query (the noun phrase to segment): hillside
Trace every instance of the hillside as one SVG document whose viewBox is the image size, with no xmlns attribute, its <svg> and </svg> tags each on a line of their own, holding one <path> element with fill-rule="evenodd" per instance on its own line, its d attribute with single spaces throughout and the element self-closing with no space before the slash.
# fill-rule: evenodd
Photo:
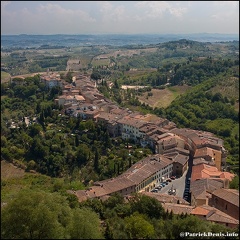
<svg viewBox="0 0 240 240">
<path fill-rule="evenodd" d="M 10 77 L 11 77 L 9 73 L 2 71 L 1 72 L 1 83 L 5 83 L 10 81 Z"/>
<path fill-rule="evenodd" d="M 211 89 L 212 94 L 221 93 L 223 97 L 227 97 L 229 99 L 234 98 L 232 99 L 236 99 L 235 108 L 236 111 L 239 111 L 239 78 L 237 77 L 229 77 L 221 81 L 216 85 L 212 88 Z"/>
<path fill-rule="evenodd" d="M 25 175 L 25 171 L 23 169 L 19 168 L 12 164 L 3 160 L 1 162 L 1 179 L 4 180 L 10 179 L 13 178 L 19 178 L 24 176 Z"/>
<path fill-rule="evenodd" d="M 224 140 L 224 145 L 228 151 L 227 163 L 230 165 L 230 169 L 235 172 L 238 172 L 239 166 L 239 109 L 235 109 L 238 104 L 239 94 L 239 77 L 233 77 L 231 70 L 226 74 L 218 74 L 217 76 L 213 77 L 194 87 L 191 90 L 175 99 L 162 113 L 169 119 L 177 123 L 178 127 L 189 127 L 189 128 L 209 131 L 215 134 Z M 155 113 L 159 112 L 156 108 Z"/>
<path fill-rule="evenodd" d="M 140 95 L 138 98 L 141 103 L 144 103 L 148 105 L 154 109 L 155 108 L 165 108 L 169 106 L 174 99 L 178 96 L 183 94 L 191 88 L 190 86 L 174 86 L 172 87 L 171 87 L 163 89 L 151 89 L 151 91 L 149 92 L 144 92 L 141 97 Z"/>
<path fill-rule="evenodd" d="M 172 210 L 166 207 L 166 199 L 163 192 L 163 202 L 136 192 L 140 189 L 147 191 L 169 177 L 175 178 L 172 156 L 177 149 L 186 154 L 186 142 L 173 133 L 178 128 L 196 129 L 200 139 L 208 130 L 207 137 L 200 142 L 207 145 L 211 139 L 211 133 L 218 137 L 217 142 L 222 154 L 227 150 L 227 163 L 223 169 L 236 174 L 231 186 L 238 189 L 239 158 L 239 72 L 238 47 L 235 42 L 221 43 L 201 43 L 183 39 L 178 41 L 157 44 L 153 46 L 109 46 L 53 47 L 46 44 L 36 49 L 10 49 L 3 55 L 4 67 L 11 75 L 16 77 L 20 75 L 27 78 L 20 81 L 15 80 L 11 84 L 1 83 L 1 157 L 7 161 L 1 161 L 1 223 L 2 227 L 1 238 L 6 239 L 159 239 L 178 239 L 181 232 L 205 232 L 227 232 L 238 231 L 218 224 L 218 219 L 214 223 L 194 217 L 186 210 L 193 207 L 187 202 L 180 208 L 181 202 L 176 201 L 176 206 L 173 201 L 175 196 L 168 196 L 170 203 L 175 205 Z M 48 68 L 57 73 L 64 73 L 67 65 L 70 71 L 66 75 L 62 74 L 61 79 L 65 91 L 58 86 L 50 87 L 47 81 L 42 82 L 38 73 L 45 72 Z M 157 145 L 158 150 L 173 144 L 176 148 L 170 149 L 168 159 L 168 168 L 159 157 L 152 162 Z M 179 178 L 182 189 L 191 186 L 185 174 Z M 185 165 L 190 170 L 186 156 L 177 153 L 180 165 L 184 159 Z M 81 100 L 72 104 L 63 101 L 75 98 L 77 91 Z M 155 160 L 164 168 L 164 179 L 159 173 Z M 149 166 L 145 166 L 140 160 L 149 157 Z M 112 186 L 107 183 L 107 179 L 117 179 Z M 178 197 L 182 200 L 186 191 L 182 191 Z M 80 194 L 86 201 L 78 202 Z M 93 184 L 98 184 L 98 191 L 94 190 Z M 151 141 L 151 145 L 146 144 L 144 140 Z M 128 189 L 132 195 L 127 197 Z M 216 146 L 213 141 L 212 151 Z M 72 83 L 73 76 L 77 79 Z M 128 170 L 133 172 L 131 177 Z M 125 173 L 125 178 L 120 176 Z M 59 99 L 63 100 L 60 105 Z M 188 143 L 192 141 L 189 137 Z"/>
</svg>

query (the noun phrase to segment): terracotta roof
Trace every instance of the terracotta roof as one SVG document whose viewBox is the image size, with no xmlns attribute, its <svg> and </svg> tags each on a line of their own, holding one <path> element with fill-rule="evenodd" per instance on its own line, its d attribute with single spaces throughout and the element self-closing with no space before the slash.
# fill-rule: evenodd
<svg viewBox="0 0 240 240">
<path fill-rule="evenodd" d="M 223 144 L 223 141 L 220 139 L 212 136 L 214 136 L 212 133 L 208 132 L 200 131 L 191 129 L 183 128 L 181 129 L 175 128 L 171 130 L 171 132 L 183 137 L 190 139 L 197 147 L 198 148 L 203 146 L 207 147 L 211 147 L 215 148 L 220 149 Z"/>
<path fill-rule="evenodd" d="M 133 181 L 137 184 L 138 184 L 158 171 L 164 167 L 170 165 L 168 164 L 172 164 L 172 161 L 164 156 L 159 154 L 154 154 L 156 155 L 149 156 L 138 162 L 129 168 L 123 175 L 127 176 L 127 178 Z"/>
<path fill-rule="evenodd" d="M 135 186 L 135 183 L 129 179 L 121 175 L 117 177 L 112 179 L 107 179 L 109 180 L 96 182 L 93 184 L 96 185 L 92 187 L 99 196 L 99 194 L 103 195 L 107 195 L 105 193 L 101 194 L 101 191 L 98 189 L 104 189 L 104 190 L 107 194 L 111 194 L 111 193 L 119 191 L 128 187 Z M 100 184 L 100 186 L 97 186 L 97 184 Z"/>
<path fill-rule="evenodd" d="M 71 92 L 74 93 L 79 93 L 79 90 L 77 89 L 71 89 Z"/>
<path fill-rule="evenodd" d="M 129 109 L 116 108 L 114 109 L 113 109 L 109 112 L 111 113 L 119 115 L 125 115 L 123 116 L 129 115 L 131 111 L 127 110 Z"/>
<path fill-rule="evenodd" d="M 100 118 L 100 120 L 104 120 L 108 122 L 115 122 L 121 118 L 121 115 L 119 115 L 111 113 L 101 112 L 98 117 L 98 121 Z"/>
<path fill-rule="evenodd" d="M 189 156 L 189 150 L 177 147 L 174 147 L 174 148 L 166 150 L 164 150 L 164 155 L 168 153 L 175 152 L 177 152 L 183 155 L 188 156 Z"/>
<path fill-rule="evenodd" d="M 234 205 L 239 207 L 239 190 L 233 189 L 218 189 L 214 191 L 213 190 L 212 195 L 214 195 Z"/>
<path fill-rule="evenodd" d="M 70 96 L 65 96 L 65 99 L 70 100 L 74 99 L 74 97 L 69 95 Z"/>
<path fill-rule="evenodd" d="M 195 130 L 184 128 L 178 129 L 180 128 L 175 128 L 170 131 L 170 132 L 174 133 L 180 136 L 188 137 L 195 132 L 193 131 Z"/>
<path fill-rule="evenodd" d="M 161 155 L 157 154 L 153 156 L 146 157 L 146 158 L 135 164 L 124 173 L 118 177 L 101 181 L 95 182 L 93 186 L 87 190 L 80 190 L 75 193 L 78 197 L 80 202 L 88 198 L 101 197 L 124 189 L 129 187 L 133 187 L 132 191 L 135 191 L 135 186 L 161 169 L 167 165 L 171 164 L 171 160 Z M 160 157 L 160 162 L 159 160 Z"/>
<path fill-rule="evenodd" d="M 170 203 L 180 205 L 180 204 L 186 206 L 186 205 L 190 205 L 191 204 L 182 198 L 182 197 L 171 195 L 161 193 L 157 193 L 147 192 L 144 191 L 140 193 L 148 196 L 151 197 L 152 197 L 158 200 L 159 202 L 164 203 Z"/>
<path fill-rule="evenodd" d="M 213 158 L 214 156 L 213 150 L 212 149 L 207 147 L 202 147 L 204 148 L 196 149 L 194 156 L 194 158 L 205 157 L 205 156 L 209 156 Z"/>
<path fill-rule="evenodd" d="M 206 209 L 201 206 L 198 206 L 192 210 L 191 213 L 191 214 L 196 215 L 207 216 L 208 212 L 209 214 L 209 209 Z"/>
<path fill-rule="evenodd" d="M 163 126 L 163 128 L 167 131 L 174 129 L 176 126 L 176 124 L 172 122 L 168 122 L 168 124 Z"/>
<path fill-rule="evenodd" d="M 192 142 L 198 147 L 204 144 L 204 140 L 202 140 L 194 131 L 192 134 L 188 135 L 188 138 L 191 139 Z"/>
<path fill-rule="evenodd" d="M 156 125 L 152 124 L 146 124 L 148 125 L 144 125 L 139 128 L 140 131 L 146 133 L 151 132 L 153 130 L 159 129 L 158 128 Z"/>
<path fill-rule="evenodd" d="M 227 214 L 213 207 L 211 207 L 207 205 L 201 205 L 203 206 L 199 206 L 193 209 L 191 212 L 192 215 L 205 216 L 206 218 L 206 220 L 214 222 L 223 223 L 230 223 L 238 225 L 239 223 L 240 222 Z"/>
<path fill-rule="evenodd" d="M 194 165 L 192 168 L 192 174 L 191 179 L 192 181 L 203 178 L 226 178 L 231 181 L 234 176 L 235 175 L 230 173 L 224 172 L 220 172 L 216 167 L 207 165 L 208 164 L 200 164 L 198 165 Z"/>
<path fill-rule="evenodd" d="M 81 95 L 75 95 L 76 100 L 79 101 L 84 101 L 86 99 Z"/>
<path fill-rule="evenodd" d="M 166 133 L 160 134 L 158 137 L 159 141 L 162 141 L 160 140 L 166 137 L 171 136 L 172 136 L 172 134 L 168 132 Z"/>
<path fill-rule="evenodd" d="M 68 193 L 75 194 L 77 197 L 79 202 L 85 201 L 89 198 L 88 197 L 85 190 L 81 190 L 75 191 L 67 190 Z"/>
<path fill-rule="evenodd" d="M 166 149 L 172 148 L 177 146 L 177 143 L 175 137 L 171 136 L 169 136 L 159 141 L 163 144 L 163 148 Z"/>
<path fill-rule="evenodd" d="M 173 161 L 178 163 L 184 166 L 188 161 L 189 157 L 178 153 L 176 156 L 176 157 L 173 158 Z"/>
<path fill-rule="evenodd" d="M 220 189 L 222 190 L 224 186 L 224 180 L 222 179 L 198 179 L 200 180 L 192 181 L 191 182 L 190 188 L 191 194 L 193 194 L 195 198 L 200 199 L 205 199 L 206 197 L 206 190 L 210 191 L 208 192 L 212 192 L 216 189 Z"/>
<path fill-rule="evenodd" d="M 197 158 L 193 159 L 193 165 L 195 165 L 204 164 L 202 163 L 207 164 L 213 166 L 215 166 L 215 162 L 213 161 L 210 162 L 205 160 L 204 158 Z"/>
<path fill-rule="evenodd" d="M 229 180 L 230 181 L 234 178 L 234 174 L 233 174 L 229 172 L 223 172 L 220 174 L 220 178 L 225 178 Z"/>
<path fill-rule="evenodd" d="M 192 206 L 185 205 L 179 204 L 169 203 L 166 203 L 162 204 L 162 205 L 165 210 L 166 211 L 171 212 L 171 211 L 175 214 L 190 214 L 194 207 Z"/>
<path fill-rule="evenodd" d="M 232 217 L 220 211 L 221 210 L 216 209 L 216 211 L 214 212 L 210 212 L 209 216 L 207 216 L 207 220 L 220 223 L 229 223 L 238 225 L 239 224 L 239 220 L 235 219 Z"/>
<path fill-rule="evenodd" d="M 118 120 L 118 123 L 132 126 L 136 128 L 139 128 L 147 124 L 148 123 L 142 120 L 139 120 L 132 118 L 128 116 L 126 116 Z"/>
</svg>

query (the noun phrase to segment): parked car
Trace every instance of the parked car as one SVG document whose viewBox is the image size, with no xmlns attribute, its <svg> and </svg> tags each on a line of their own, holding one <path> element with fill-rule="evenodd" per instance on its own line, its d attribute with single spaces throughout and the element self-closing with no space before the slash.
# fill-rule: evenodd
<svg viewBox="0 0 240 240">
<path fill-rule="evenodd" d="M 161 190 L 162 188 L 162 186 L 160 185 L 155 188 Z"/>
<path fill-rule="evenodd" d="M 184 196 L 188 196 L 189 194 L 190 193 L 185 191 L 184 194 Z"/>
<path fill-rule="evenodd" d="M 190 180 L 188 180 L 187 179 L 186 184 L 190 185 Z"/>
<path fill-rule="evenodd" d="M 152 189 L 151 192 L 156 192 L 157 194 L 158 190 L 156 189 Z"/>
<path fill-rule="evenodd" d="M 171 195 L 176 195 L 176 189 L 169 189 L 168 194 Z"/>
<path fill-rule="evenodd" d="M 165 183 L 161 183 L 161 186 L 164 187 L 167 185 Z"/>
<path fill-rule="evenodd" d="M 187 177 L 185 181 L 187 182 L 185 183 L 190 183 L 191 179 L 190 177 L 188 179 Z"/>
<path fill-rule="evenodd" d="M 176 176 L 171 176 L 170 179 L 175 180 L 176 178 Z"/>
<path fill-rule="evenodd" d="M 189 200 L 188 196 L 184 196 L 183 199 L 187 201 L 189 201 Z"/>
<path fill-rule="evenodd" d="M 173 181 L 169 178 L 165 181 L 167 182 L 171 182 Z"/>
</svg>

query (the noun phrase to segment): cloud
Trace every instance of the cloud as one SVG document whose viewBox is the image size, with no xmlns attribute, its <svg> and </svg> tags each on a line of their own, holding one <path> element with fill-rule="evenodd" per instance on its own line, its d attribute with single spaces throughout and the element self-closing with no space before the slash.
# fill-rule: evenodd
<svg viewBox="0 0 240 240">
<path fill-rule="evenodd" d="M 3 9 L 4 8 L 12 2 L 10 1 L 1 1 L 1 8 Z"/>
<path fill-rule="evenodd" d="M 88 13 L 80 9 L 72 9 L 64 8 L 57 4 L 48 3 L 37 5 L 33 10 L 29 7 L 23 7 L 25 8 L 9 11 L 5 10 L 1 17 L 3 20 L 1 25 L 3 32 L 9 33 L 14 29 L 17 34 L 25 33 L 40 34 L 49 34 L 64 33 L 64 32 L 72 34 L 76 33 L 81 32 L 81 29 L 84 29 L 86 24 L 92 24 L 96 22 L 95 18 L 91 17 Z"/>
<path fill-rule="evenodd" d="M 212 15 L 211 13 L 211 18 L 217 20 L 227 21 L 231 19 L 239 19 L 239 2 L 237 1 L 219 1 L 219 2 L 214 1 L 213 7 L 214 7 Z"/>
<path fill-rule="evenodd" d="M 230 7 L 234 6 L 235 7 L 239 7 L 239 1 L 213 1 L 214 5 L 217 6 L 223 7 L 224 6 L 230 6 Z"/>
<path fill-rule="evenodd" d="M 40 5 L 40 6 L 38 9 L 38 13 L 41 14 L 53 14 L 54 16 L 64 18 L 66 21 L 68 18 L 72 19 L 76 18 L 76 20 L 81 20 L 87 22 L 93 22 L 97 21 L 88 14 L 88 13 L 83 11 L 79 9 L 75 10 L 70 9 L 66 9 L 60 6 L 60 5 L 48 3 L 49 4 L 44 5 Z"/>
<path fill-rule="evenodd" d="M 203 32 L 239 32 L 239 7 L 239 2 L 233 1 L 230 2 L 226 1 L 219 2 L 215 1 L 204 2 L 198 1 L 106 1 L 67 1 L 57 2 L 32 1 L 28 2 L 20 1 L 1 1 L 1 31 L 5 34 L 19 34 L 23 33 L 36 34 L 49 34 L 64 33 L 68 34 L 95 33 L 156 33 L 195 32 L 197 30 Z"/>
<path fill-rule="evenodd" d="M 182 7 L 178 4 L 174 4 L 177 6 L 173 7 L 172 2 L 166 1 L 141 1 L 143 2 L 138 2 L 136 3 L 136 7 L 143 10 L 144 11 L 143 18 L 160 18 L 164 16 L 164 14 L 169 13 L 173 16 L 178 18 L 183 16 L 183 14 L 187 11 L 187 7 Z"/>
<path fill-rule="evenodd" d="M 115 6 L 110 2 L 106 1 L 100 2 L 98 2 L 100 6 L 100 11 L 102 14 L 102 18 L 101 18 L 103 22 L 108 22 L 110 21 L 117 22 L 125 21 L 130 18 L 129 17 L 126 12 L 126 8 L 122 5 Z"/>
<path fill-rule="evenodd" d="M 102 1 L 97 3 L 100 4 L 100 13 L 101 11 L 104 15 L 104 13 L 108 13 L 108 12 L 112 11 L 113 7 L 113 6 L 110 2 L 106 1 Z"/>
</svg>

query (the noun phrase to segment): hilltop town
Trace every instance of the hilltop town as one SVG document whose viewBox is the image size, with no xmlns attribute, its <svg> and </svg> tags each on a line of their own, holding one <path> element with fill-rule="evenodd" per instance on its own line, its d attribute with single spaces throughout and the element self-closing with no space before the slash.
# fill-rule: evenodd
<svg viewBox="0 0 240 240">
<path fill-rule="evenodd" d="M 49 88 L 59 85 L 62 89 L 62 94 L 55 99 L 55 103 L 63 108 L 62 113 L 71 116 L 76 117 L 80 116 L 82 120 L 92 120 L 98 124 L 104 125 L 112 138 L 119 137 L 123 139 L 130 139 L 144 147 L 148 146 L 154 154 L 140 160 L 131 166 L 128 170 L 117 177 L 95 182 L 86 190 L 68 190 L 69 193 L 75 194 L 80 202 L 95 198 L 104 200 L 113 194 L 118 193 L 125 197 L 126 201 L 130 198 L 132 193 L 140 193 L 155 198 L 162 203 L 165 210 L 171 211 L 176 214 L 186 213 L 198 216 L 203 219 L 213 222 L 219 223 L 234 228 L 238 226 L 239 222 L 239 191 L 228 188 L 230 183 L 235 175 L 226 171 L 226 162 L 227 152 L 224 147 L 223 140 L 208 132 L 184 128 L 177 128 L 175 123 L 151 114 L 143 114 L 119 107 L 117 104 L 104 97 L 98 90 L 96 81 L 92 81 L 90 76 L 86 74 L 75 74 L 72 78 L 72 83 L 67 83 L 60 79 L 60 75 L 49 72 L 40 76 L 42 82 Z M 168 192 L 164 191 L 168 184 L 174 186 L 176 181 L 181 181 L 182 190 L 176 189 L 175 194 L 171 194 L 170 187 Z"/>
</svg>

